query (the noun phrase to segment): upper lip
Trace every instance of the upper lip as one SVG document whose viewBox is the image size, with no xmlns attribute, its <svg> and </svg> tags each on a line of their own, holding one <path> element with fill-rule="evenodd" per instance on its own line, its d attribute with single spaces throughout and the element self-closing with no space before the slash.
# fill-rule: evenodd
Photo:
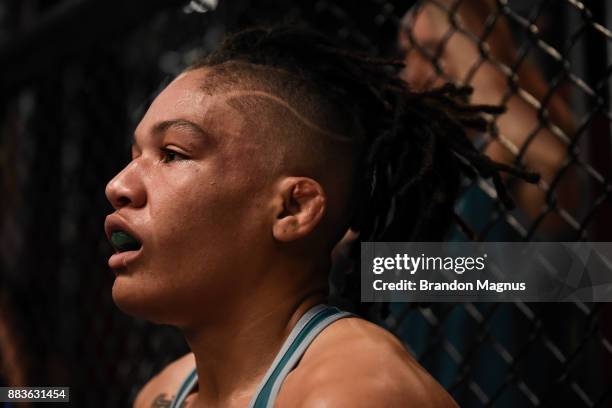
<svg viewBox="0 0 612 408">
<path fill-rule="evenodd" d="M 127 233 L 138 241 L 142 244 L 142 240 L 138 233 L 123 219 L 117 214 L 113 213 L 106 217 L 104 226 L 105 232 L 107 238 L 111 243 L 111 237 L 112 233 L 118 231 L 122 231 Z"/>
</svg>

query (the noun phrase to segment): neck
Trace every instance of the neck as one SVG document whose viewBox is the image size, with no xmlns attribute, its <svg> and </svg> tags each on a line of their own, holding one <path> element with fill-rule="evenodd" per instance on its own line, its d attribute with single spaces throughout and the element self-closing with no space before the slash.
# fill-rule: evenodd
<svg viewBox="0 0 612 408">
<path fill-rule="evenodd" d="M 198 377 L 198 394 L 193 406 L 246 406 L 285 340 L 302 315 L 313 306 L 326 301 L 327 288 L 303 284 L 302 288 L 312 288 L 308 290 L 296 290 L 291 293 L 277 293 L 273 291 L 255 290 L 251 291 L 251 296 L 242 296 L 239 302 L 232 298 L 232 303 L 219 308 L 218 315 L 223 317 L 212 324 L 208 322 L 195 329 L 184 329 L 184 335 L 195 357 Z"/>
</svg>

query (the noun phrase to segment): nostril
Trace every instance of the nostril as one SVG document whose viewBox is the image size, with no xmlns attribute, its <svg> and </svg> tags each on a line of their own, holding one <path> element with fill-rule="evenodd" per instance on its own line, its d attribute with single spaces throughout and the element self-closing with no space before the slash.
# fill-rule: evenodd
<svg viewBox="0 0 612 408">
<path fill-rule="evenodd" d="M 116 201 L 118 205 L 118 206 L 122 207 L 127 206 L 131 202 L 129 198 L 125 196 L 120 196 L 122 197 L 118 197 Z"/>
</svg>

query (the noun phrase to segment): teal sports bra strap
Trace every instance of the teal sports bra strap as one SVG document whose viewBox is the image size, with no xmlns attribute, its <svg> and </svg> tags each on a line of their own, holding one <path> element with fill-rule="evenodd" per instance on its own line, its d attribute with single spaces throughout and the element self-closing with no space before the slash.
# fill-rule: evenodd
<svg viewBox="0 0 612 408">
<path fill-rule="evenodd" d="M 178 408 L 182 406 L 185 400 L 193 388 L 194 388 L 198 381 L 196 368 L 192 370 L 181 385 L 177 394 L 170 406 L 170 408 Z"/>
<path fill-rule="evenodd" d="M 272 408 L 284 379 L 296 365 L 308 347 L 320 332 L 336 320 L 345 317 L 353 316 L 353 314 L 339 310 L 338 308 L 324 305 L 317 305 L 308 311 L 298 322 L 287 339 L 270 368 L 264 377 L 248 408 Z"/>
<path fill-rule="evenodd" d="M 354 316 L 353 314 L 339 310 L 338 308 L 320 304 L 309 309 L 299 320 L 283 344 L 275 359 L 263 378 L 248 407 L 253 408 L 272 408 L 284 379 L 297 364 L 308 347 L 320 332 L 335 321 L 344 317 Z M 197 373 L 195 368 L 187 377 L 179 389 L 176 397 L 169 408 L 179 408 L 197 383 Z"/>
</svg>

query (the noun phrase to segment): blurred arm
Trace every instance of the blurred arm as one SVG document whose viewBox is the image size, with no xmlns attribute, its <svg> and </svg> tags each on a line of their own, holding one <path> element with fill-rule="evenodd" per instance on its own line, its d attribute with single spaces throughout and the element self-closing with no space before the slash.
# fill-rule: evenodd
<svg viewBox="0 0 612 408">
<path fill-rule="evenodd" d="M 530 100 L 510 91 L 507 75 L 489 59 L 483 59 L 473 38 L 462 32 L 453 30 L 448 13 L 443 7 L 450 8 L 454 2 L 450 0 L 424 2 L 421 7 L 411 10 L 403 20 L 403 29 L 400 35 L 400 45 L 406 52 L 406 67 L 402 76 L 413 88 L 424 89 L 439 85 L 448 81 L 472 86 L 474 90 L 471 102 L 477 104 L 505 104 L 507 111 L 496 119 L 500 137 L 491 139 L 484 152 L 494 160 L 505 163 L 513 163 L 520 152 L 523 164 L 543 177 L 538 186 L 518 180 L 512 185 L 512 193 L 517 203 L 531 219 L 537 218 L 545 204 L 548 188 L 558 172 L 562 170 L 567 154 L 567 145 L 538 119 L 539 109 Z M 478 37 L 482 36 L 488 18 L 495 10 L 495 3 L 490 0 L 463 0 L 454 16 L 458 26 Z M 511 67 L 517 58 L 517 50 L 504 17 L 500 15 L 488 37 L 486 43 L 490 59 Z M 518 85 L 523 92 L 532 96 L 537 104 L 550 89 L 538 69 L 529 60 L 524 60 L 518 68 Z M 562 97 L 555 92 L 543 108 L 547 110 L 550 122 L 569 139 L 572 129 L 571 113 Z M 576 206 L 576 184 L 574 175 L 568 170 L 554 189 L 558 206 L 572 211 Z M 566 224 L 556 212 L 551 212 L 540 225 L 549 233 L 559 232 Z M 438 52 L 438 73 L 432 60 Z"/>
</svg>

